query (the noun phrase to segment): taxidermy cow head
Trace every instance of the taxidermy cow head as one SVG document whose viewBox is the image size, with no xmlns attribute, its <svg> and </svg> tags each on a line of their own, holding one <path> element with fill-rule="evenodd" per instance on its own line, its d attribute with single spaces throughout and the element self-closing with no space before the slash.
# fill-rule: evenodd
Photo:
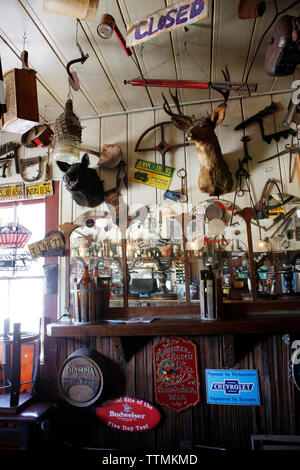
<svg viewBox="0 0 300 470">
<path fill-rule="evenodd" d="M 194 117 L 184 115 L 181 111 L 177 95 L 170 93 L 179 114 L 173 113 L 164 95 L 163 94 L 165 112 L 171 116 L 171 120 L 176 127 L 184 131 L 187 139 L 195 143 L 197 150 L 200 172 L 198 181 L 198 185 L 201 192 L 207 193 L 211 196 L 218 196 L 230 192 L 233 183 L 231 174 L 227 164 L 223 158 L 218 139 L 214 131 L 216 126 L 223 122 L 225 117 L 226 105 L 230 91 L 225 92 L 218 90 L 223 96 L 224 100 L 213 112 L 210 116 L 201 118 L 196 120 Z M 226 82 L 230 82 L 230 75 L 226 66 L 226 72 L 222 71 Z"/>
<path fill-rule="evenodd" d="M 80 206 L 95 207 L 104 201 L 104 191 L 103 184 L 96 170 L 88 168 L 89 162 L 89 158 L 87 154 L 84 154 L 80 163 L 75 163 L 71 165 L 65 162 L 58 161 L 56 162 L 60 170 L 64 172 L 63 181 L 65 182 L 67 190 L 71 192 L 73 200 Z"/>
</svg>

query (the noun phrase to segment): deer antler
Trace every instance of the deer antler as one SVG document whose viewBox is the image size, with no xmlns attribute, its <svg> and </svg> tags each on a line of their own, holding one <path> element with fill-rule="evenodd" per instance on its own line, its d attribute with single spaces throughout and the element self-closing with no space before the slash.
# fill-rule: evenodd
<svg viewBox="0 0 300 470">
<path fill-rule="evenodd" d="M 169 89 L 169 92 L 172 98 L 178 112 L 178 114 L 176 114 L 172 111 L 170 106 L 164 94 L 162 92 L 162 96 L 164 101 L 163 108 L 166 113 L 172 118 L 171 120 L 176 126 L 177 127 L 182 130 L 185 130 L 190 127 L 194 120 L 191 116 L 184 115 L 181 110 L 178 98 L 178 91 L 176 88 L 176 91 L 175 96 Z"/>
</svg>

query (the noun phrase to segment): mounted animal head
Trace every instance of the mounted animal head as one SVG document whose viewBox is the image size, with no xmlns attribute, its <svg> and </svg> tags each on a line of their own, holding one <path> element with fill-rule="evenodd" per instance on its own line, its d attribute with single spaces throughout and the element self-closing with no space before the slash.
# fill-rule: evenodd
<svg viewBox="0 0 300 470">
<path fill-rule="evenodd" d="M 73 201 L 74 200 L 79 206 L 94 207 L 100 204 L 104 201 L 104 191 L 103 184 L 96 170 L 88 168 L 89 162 L 88 154 L 84 154 L 80 163 L 75 163 L 71 165 L 66 162 L 58 161 L 56 162 L 61 171 L 65 173 L 63 177 L 67 190 L 71 192 Z"/>
<path fill-rule="evenodd" d="M 170 92 L 172 98 L 178 112 L 177 114 L 173 113 L 164 95 L 163 94 L 164 103 L 163 107 L 165 111 L 171 118 L 172 123 L 178 128 L 184 131 L 187 140 L 194 142 L 197 148 L 198 159 L 200 167 L 200 172 L 198 181 L 198 185 L 201 192 L 207 193 L 211 196 L 218 196 L 230 192 L 233 183 L 231 174 L 227 164 L 223 158 L 219 142 L 215 133 L 215 127 L 224 121 L 226 109 L 226 105 L 230 91 L 225 92 L 218 90 L 224 98 L 222 103 L 214 110 L 210 116 L 204 117 L 197 119 L 193 116 L 184 115 L 180 108 L 177 93 L 174 95 Z M 230 82 L 230 78 L 227 66 L 224 73 L 222 70 L 226 82 Z"/>
</svg>

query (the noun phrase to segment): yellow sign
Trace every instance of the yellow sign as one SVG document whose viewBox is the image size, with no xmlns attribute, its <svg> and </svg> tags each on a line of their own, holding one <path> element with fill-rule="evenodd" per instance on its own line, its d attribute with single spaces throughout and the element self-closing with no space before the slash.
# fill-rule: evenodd
<svg viewBox="0 0 300 470">
<path fill-rule="evenodd" d="M 129 47 L 136 45 L 167 32 L 186 26 L 197 21 L 203 20 L 208 17 L 208 0 L 182 0 L 155 12 L 127 27 L 126 46 Z"/>
<path fill-rule="evenodd" d="M 284 215 L 285 215 L 285 209 L 284 205 L 282 205 L 280 206 L 275 209 L 269 209 L 269 218 L 272 218 L 277 216 L 281 214 Z"/>
<path fill-rule="evenodd" d="M 137 159 L 136 163 L 131 176 L 131 181 L 136 182 L 161 189 L 166 190 L 169 188 L 174 172 L 174 168 L 166 166 L 164 173 L 162 170 L 162 165 L 157 163 L 152 162 L 139 159 Z"/>
<path fill-rule="evenodd" d="M 44 239 L 32 244 L 28 246 L 31 256 L 34 259 L 39 257 L 52 256 L 58 256 L 62 251 L 64 247 L 64 241 L 61 232 L 55 232 L 55 233 Z"/>
<path fill-rule="evenodd" d="M 39 183 L 32 185 L 30 185 L 26 186 L 26 197 L 27 199 L 38 198 L 52 195 L 53 193 L 53 186 L 52 182 L 49 182 L 45 183 Z"/>
<path fill-rule="evenodd" d="M 19 199 L 23 199 L 24 195 L 24 189 L 23 184 L 12 184 L 14 185 L 10 185 L 0 186 L 0 201 L 8 201 Z"/>
</svg>

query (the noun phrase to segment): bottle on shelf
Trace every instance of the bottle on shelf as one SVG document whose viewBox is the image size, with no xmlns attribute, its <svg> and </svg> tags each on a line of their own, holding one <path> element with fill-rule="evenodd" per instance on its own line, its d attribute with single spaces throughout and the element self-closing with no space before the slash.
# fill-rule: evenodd
<svg viewBox="0 0 300 470">
<path fill-rule="evenodd" d="M 85 265 L 83 274 L 77 286 L 79 299 L 78 297 L 78 305 L 80 309 L 80 318 L 81 322 L 89 322 L 89 310 L 93 308 L 93 305 L 89 305 L 93 303 L 93 300 L 90 295 L 90 291 L 93 286 L 93 282 L 89 272 L 88 266 Z"/>
</svg>

